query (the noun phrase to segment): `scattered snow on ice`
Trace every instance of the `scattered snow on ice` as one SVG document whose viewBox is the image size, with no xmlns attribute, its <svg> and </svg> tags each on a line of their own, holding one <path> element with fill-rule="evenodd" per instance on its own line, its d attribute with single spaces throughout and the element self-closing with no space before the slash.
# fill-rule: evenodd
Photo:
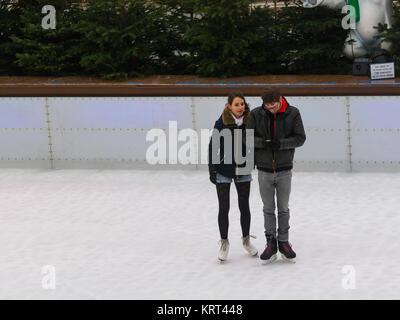
<svg viewBox="0 0 400 320">
<path fill-rule="evenodd" d="M 400 233 L 400 173 L 350 173 L 294 172 L 290 204 L 291 216 L 290 240 L 298 256 L 296 264 L 284 263 L 280 258 L 271 265 L 261 265 L 259 259 L 248 256 L 242 247 L 236 189 L 232 183 L 229 238 L 231 243 L 228 261 L 221 265 L 217 260 L 219 235 L 217 221 L 218 206 L 215 188 L 209 181 L 207 171 L 135 170 L 58 170 L 0 169 L 0 299 L 265 299 L 400 299 Z M 251 190 L 251 233 L 258 237 L 252 240 L 261 253 L 264 247 L 262 202 L 259 196 L 257 174 L 255 170 Z M 46 265 L 54 266 L 56 273 L 56 290 L 44 290 L 42 268 Z M 346 265 L 354 266 L 356 289 L 343 289 L 342 282 L 347 275 L 341 272 Z"/>
</svg>

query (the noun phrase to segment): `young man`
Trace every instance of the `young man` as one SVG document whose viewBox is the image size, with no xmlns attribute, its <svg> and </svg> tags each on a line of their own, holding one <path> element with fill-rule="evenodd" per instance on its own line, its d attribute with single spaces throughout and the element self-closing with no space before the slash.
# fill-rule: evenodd
<svg viewBox="0 0 400 320">
<path fill-rule="evenodd" d="M 263 202 L 264 224 L 267 245 L 260 258 L 264 264 L 275 261 L 278 249 L 284 259 L 294 262 L 296 255 L 289 242 L 289 198 L 290 194 L 293 163 L 295 148 L 303 145 L 306 139 L 304 128 L 299 110 L 295 107 L 291 106 L 275 86 L 266 90 L 262 95 L 263 105 L 252 110 L 247 125 L 247 129 L 254 129 L 255 164 L 258 170 L 258 178 L 260 194 Z M 276 230 L 275 201 L 275 192 L 277 201 L 278 215 L 278 230 Z"/>
</svg>

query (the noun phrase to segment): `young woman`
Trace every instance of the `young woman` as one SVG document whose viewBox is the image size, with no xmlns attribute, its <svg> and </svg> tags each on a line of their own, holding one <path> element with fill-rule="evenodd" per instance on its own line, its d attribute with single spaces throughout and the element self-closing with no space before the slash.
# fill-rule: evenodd
<svg viewBox="0 0 400 320">
<path fill-rule="evenodd" d="M 218 222 L 221 239 L 220 243 L 219 260 L 224 262 L 227 258 L 229 250 L 228 230 L 229 224 L 228 216 L 230 203 L 230 188 L 232 180 L 234 181 L 238 195 L 239 208 L 240 212 L 240 220 L 242 231 L 242 242 L 245 250 L 252 256 L 256 256 L 258 251 L 250 242 L 250 237 L 249 233 L 251 216 L 249 206 L 250 184 L 252 180 L 251 174 L 240 175 L 239 168 L 245 166 L 245 163 L 239 165 L 235 161 L 235 154 L 241 151 L 243 157 L 247 154 L 245 136 L 246 124 L 250 114 L 250 109 L 244 97 L 241 93 L 231 93 L 228 98 L 228 101 L 219 119 L 215 122 L 214 131 L 209 146 L 209 167 L 210 181 L 215 184 L 219 203 Z M 221 130 L 228 129 L 231 134 L 231 144 L 228 145 L 232 147 L 231 152 L 225 152 L 224 147 L 228 143 L 224 142 L 225 136 Z M 238 134 L 242 134 L 242 146 L 238 145 Z M 219 142 L 214 142 L 218 147 L 213 146 L 213 141 L 218 141 L 219 138 Z M 231 161 L 227 161 L 227 157 L 231 157 Z"/>
</svg>

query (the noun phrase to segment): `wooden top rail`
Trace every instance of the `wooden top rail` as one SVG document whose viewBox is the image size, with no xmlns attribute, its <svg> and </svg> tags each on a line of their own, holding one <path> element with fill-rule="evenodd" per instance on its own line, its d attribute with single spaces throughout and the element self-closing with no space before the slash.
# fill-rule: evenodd
<svg viewBox="0 0 400 320">
<path fill-rule="evenodd" d="M 293 75 L 282 75 L 278 76 L 264 76 L 221 79 L 215 78 L 202 78 L 191 76 L 155 76 L 144 78 L 136 78 L 119 82 L 87 77 L 0 77 L 0 97 L 76 97 L 89 96 L 93 97 L 112 96 L 226 96 L 233 91 L 240 91 L 246 96 L 260 96 L 266 87 L 274 85 L 279 87 L 283 95 L 290 96 L 380 96 L 393 95 L 400 96 L 400 78 L 385 80 L 376 80 L 372 81 L 367 77 L 361 77 L 346 75 L 307 75 L 303 76 Z"/>
</svg>

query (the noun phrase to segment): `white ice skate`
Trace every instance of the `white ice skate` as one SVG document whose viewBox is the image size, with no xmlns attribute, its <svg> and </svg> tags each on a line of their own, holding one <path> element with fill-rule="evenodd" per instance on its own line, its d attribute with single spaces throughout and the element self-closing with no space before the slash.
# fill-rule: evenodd
<svg viewBox="0 0 400 320">
<path fill-rule="evenodd" d="M 250 237 L 256 238 L 256 237 L 252 235 L 249 235 L 245 237 L 242 237 L 242 241 L 244 249 L 245 249 L 250 255 L 255 256 L 258 254 L 258 251 L 256 247 L 252 245 L 250 241 Z"/>
<path fill-rule="evenodd" d="M 221 246 L 220 249 L 219 253 L 218 258 L 221 262 L 224 261 L 226 261 L 228 255 L 229 249 L 229 240 L 227 239 L 221 239 L 219 242 Z"/>
</svg>

